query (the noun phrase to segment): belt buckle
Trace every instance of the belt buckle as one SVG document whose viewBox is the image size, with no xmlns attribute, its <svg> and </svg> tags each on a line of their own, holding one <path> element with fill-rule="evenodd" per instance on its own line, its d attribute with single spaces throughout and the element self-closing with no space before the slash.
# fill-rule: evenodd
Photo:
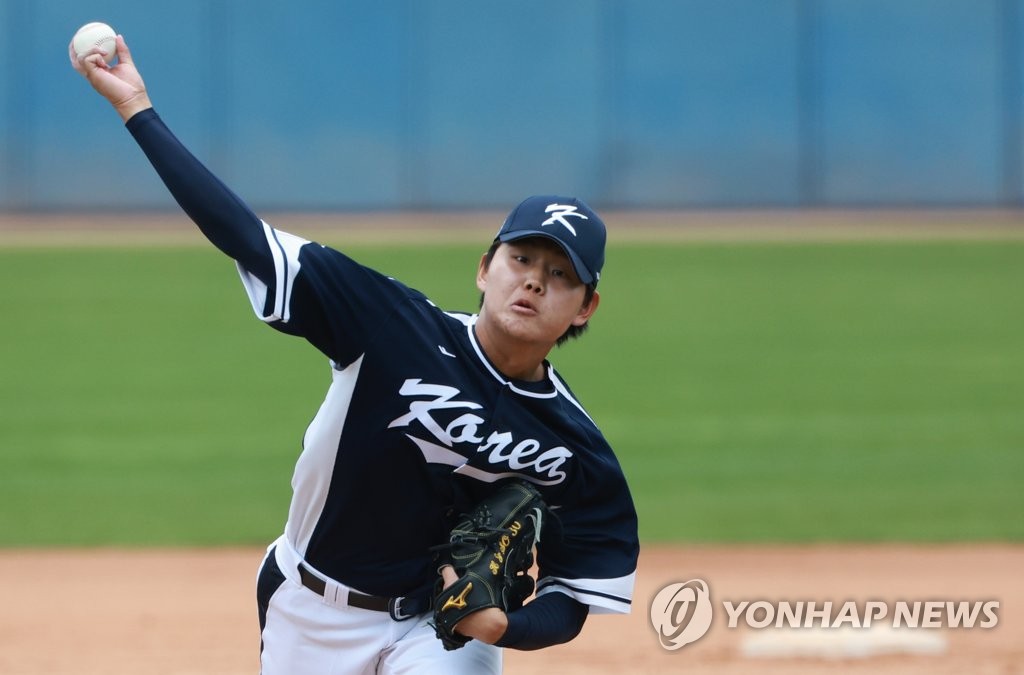
<svg viewBox="0 0 1024 675">
<path fill-rule="evenodd" d="M 400 622 L 413 618 L 416 614 L 409 614 L 407 615 L 402 613 L 402 605 L 405 598 L 403 597 L 393 597 L 388 599 L 388 613 L 393 620 Z"/>
</svg>

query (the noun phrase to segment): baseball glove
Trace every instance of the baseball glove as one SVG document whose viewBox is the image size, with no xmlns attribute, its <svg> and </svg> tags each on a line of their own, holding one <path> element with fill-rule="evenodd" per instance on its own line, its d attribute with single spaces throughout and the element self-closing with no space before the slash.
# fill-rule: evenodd
<svg viewBox="0 0 1024 675">
<path fill-rule="evenodd" d="M 491 607 L 497 607 L 506 612 L 517 610 L 534 590 L 534 580 L 527 574 L 533 563 L 533 547 L 540 538 L 542 525 L 549 511 L 533 484 L 518 480 L 505 483 L 467 514 L 463 514 L 450 533 L 449 543 L 435 548 L 448 554 L 441 558 L 442 564 L 451 564 L 460 578 L 446 589 L 439 579 L 434 601 L 433 628 L 447 650 L 455 650 L 465 645 L 471 639 L 455 632 L 456 624 L 470 614 Z"/>
</svg>

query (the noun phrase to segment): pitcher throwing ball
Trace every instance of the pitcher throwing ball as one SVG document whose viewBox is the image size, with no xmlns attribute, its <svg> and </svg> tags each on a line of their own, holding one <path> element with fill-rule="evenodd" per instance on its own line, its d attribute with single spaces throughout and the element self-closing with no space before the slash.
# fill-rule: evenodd
<svg viewBox="0 0 1024 675">
<path fill-rule="evenodd" d="M 475 282 L 483 297 L 477 313 L 445 312 L 420 293 L 333 250 L 277 229 L 259 218 L 180 143 L 156 113 L 123 37 L 116 37 L 117 65 L 110 67 L 99 49 L 80 57 L 69 48 L 72 66 L 113 106 L 177 202 L 215 247 L 234 259 L 254 313 L 277 331 L 304 338 L 328 358 L 333 383 L 304 434 L 292 481 L 293 492 L 284 533 L 269 546 L 256 582 L 264 675 L 395 673 L 499 673 L 502 648 L 532 650 L 570 641 L 581 631 L 589 612 L 629 612 L 638 553 L 637 517 L 620 465 L 596 424 L 546 359 L 553 347 L 582 333 L 599 305 L 598 283 L 604 259 L 605 225 L 582 200 L 564 196 L 532 196 L 513 209 L 480 259 Z M 536 552 L 536 595 L 527 573 Z"/>
</svg>

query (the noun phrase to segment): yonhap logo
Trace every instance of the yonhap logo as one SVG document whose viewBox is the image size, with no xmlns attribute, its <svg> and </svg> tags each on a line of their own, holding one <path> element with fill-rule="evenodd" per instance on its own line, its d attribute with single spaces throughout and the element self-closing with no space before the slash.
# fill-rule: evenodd
<svg viewBox="0 0 1024 675">
<path fill-rule="evenodd" d="M 673 651 L 698 640 L 706 634 L 710 627 L 712 619 L 712 605 L 708 586 L 706 582 L 700 579 L 695 579 L 682 583 L 672 584 L 660 590 L 651 603 L 650 614 L 652 625 L 657 633 L 661 646 L 667 650 Z"/>
<path fill-rule="evenodd" d="M 763 629 L 808 635 L 822 645 L 820 634 L 855 629 L 869 633 L 861 644 L 871 647 L 871 639 L 888 641 L 885 645 L 894 646 L 886 630 L 901 632 L 903 643 L 909 644 L 906 630 L 943 628 L 957 630 L 990 629 L 997 627 L 1000 621 L 1001 601 L 994 599 L 967 600 L 887 601 L 877 600 L 840 602 L 808 600 L 751 600 L 734 601 L 728 599 L 718 601 L 725 613 L 724 628 L 737 629 L 742 624 L 755 632 Z M 649 618 L 663 649 L 671 651 L 677 650 L 702 638 L 710 629 L 713 611 L 708 584 L 703 579 L 693 579 L 683 583 L 673 583 L 661 589 L 651 601 Z M 838 645 L 845 649 L 856 643 L 846 640 Z"/>
</svg>

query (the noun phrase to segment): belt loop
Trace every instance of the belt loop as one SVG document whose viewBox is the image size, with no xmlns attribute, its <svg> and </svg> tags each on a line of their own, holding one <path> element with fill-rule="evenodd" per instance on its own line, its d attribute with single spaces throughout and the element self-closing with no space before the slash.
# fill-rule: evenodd
<svg viewBox="0 0 1024 675">
<path fill-rule="evenodd" d="M 331 606 L 340 607 L 347 606 L 347 599 L 348 589 L 332 579 L 325 582 L 324 603 Z"/>
</svg>

